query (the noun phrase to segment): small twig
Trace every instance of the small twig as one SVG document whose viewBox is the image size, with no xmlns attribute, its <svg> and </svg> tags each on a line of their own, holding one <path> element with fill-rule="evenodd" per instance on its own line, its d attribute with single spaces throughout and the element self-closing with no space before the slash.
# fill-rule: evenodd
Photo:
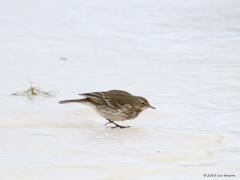
<svg viewBox="0 0 240 180">
<path fill-rule="evenodd" d="M 41 96 L 50 97 L 56 95 L 51 91 L 44 91 L 41 89 L 37 87 L 31 86 L 30 87 L 30 88 L 25 91 L 17 92 L 16 92 L 10 95 L 21 96 L 26 96 L 31 97 L 40 95 Z"/>
</svg>

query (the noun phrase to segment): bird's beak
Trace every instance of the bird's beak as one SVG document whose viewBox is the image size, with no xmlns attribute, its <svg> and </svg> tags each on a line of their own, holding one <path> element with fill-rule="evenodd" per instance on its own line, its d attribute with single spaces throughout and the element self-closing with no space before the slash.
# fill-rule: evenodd
<svg viewBox="0 0 240 180">
<path fill-rule="evenodd" d="M 149 108 L 156 109 L 156 108 L 150 105 L 149 104 Z"/>
</svg>

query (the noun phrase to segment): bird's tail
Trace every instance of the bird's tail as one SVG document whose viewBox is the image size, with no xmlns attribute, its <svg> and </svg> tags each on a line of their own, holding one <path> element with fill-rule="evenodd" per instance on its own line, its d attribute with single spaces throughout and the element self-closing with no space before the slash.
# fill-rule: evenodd
<svg viewBox="0 0 240 180">
<path fill-rule="evenodd" d="M 87 102 L 87 99 L 75 99 L 73 100 L 66 100 L 60 101 L 57 103 L 61 104 L 72 103 L 82 103 Z"/>
</svg>

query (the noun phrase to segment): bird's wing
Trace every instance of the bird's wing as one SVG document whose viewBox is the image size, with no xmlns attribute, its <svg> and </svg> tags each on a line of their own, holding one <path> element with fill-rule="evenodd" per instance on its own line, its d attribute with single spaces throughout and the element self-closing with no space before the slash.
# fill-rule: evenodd
<svg viewBox="0 0 240 180">
<path fill-rule="evenodd" d="M 116 90 L 113 90 L 109 91 L 103 94 L 103 98 L 104 100 L 107 104 L 108 105 L 116 109 L 120 109 L 124 106 L 128 104 L 132 105 L 131 104 L 132 100 L 130 99 L 132 99 L 131 94 L 128 93 L 124 91 Z"/>
<path fill-rule="evenodd" d="M 133 104 L 133 96 L 129 93 L 124 91 L 116 90 L 111 90 L 113 91 L 109 91 L 104 94 L 106 101 L 113 106 L 115 110 L 119 111 L 119 113 L 124 114 L 126 115 L 127 119 L 131 119 L 136 117 L 137 116 L 139 112 L 137 111 L 136 110 Z"/>
<path fill-rule="evenodd" d="M 112 91 L 102 92 L 94 92 L 90 93 L 78 94 L 84 96 L 99 104 L 106 105 L 110 106 L 110 107 L 115 109 L 119 109 L 126 106 L 128 104 L 130 104 L 132 107 L 131 101 L 132 103 L 132 97 L 130 93 L 124 91 L 118 90 L 110 90 Z"/>
<path fill-rule="evenodd" d="M 88 93 L 78 94 L 85 97 L 93 101 L 98 104 L 100 104 L 104 103 L 103 100 L 103 94 L 106 92 L 91 92 L 93 93 Z"/>
</svg>

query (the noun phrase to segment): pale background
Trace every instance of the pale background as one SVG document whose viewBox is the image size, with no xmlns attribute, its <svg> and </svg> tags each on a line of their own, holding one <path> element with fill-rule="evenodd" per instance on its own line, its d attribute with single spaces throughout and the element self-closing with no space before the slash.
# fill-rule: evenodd
<svg viewBox="0 0 240 180">
<path fill-rule="evenodd" d="M 101 0 L 43 0 L 39 1 L 29 0 L 0 0 L 0 80 L 1 84 L 0 95 L 0 180 L 35 180 L 98 179 L 102 180 L 123 179 L 171 179 L 192 180 L 205 179 L 203 173 L 233 174 L 238 177 L 228 179 L 239 179 L 240 157 L 240 147 L 239 143 L 240 129 L 240 0 Z M 122 123 L 126 125 L 133 125 L 131 129 L 108 129 L 103 126 L 106 121 L 95 113 L 91 108 L 81 105 L 58 105 L 59 100 L 79 97 L 77 93 L 108 90 L 111 89 L 121 89 L 146 97 L 157 110 L 147 110 L 135 120 Z M 56 97 L 48 98 L 35 98 L 31 100 L 26 97 L 15 97 L 9 95 L 17 91 L 26 90 L 30 84 L 58 93 Z"/>
</svg>

